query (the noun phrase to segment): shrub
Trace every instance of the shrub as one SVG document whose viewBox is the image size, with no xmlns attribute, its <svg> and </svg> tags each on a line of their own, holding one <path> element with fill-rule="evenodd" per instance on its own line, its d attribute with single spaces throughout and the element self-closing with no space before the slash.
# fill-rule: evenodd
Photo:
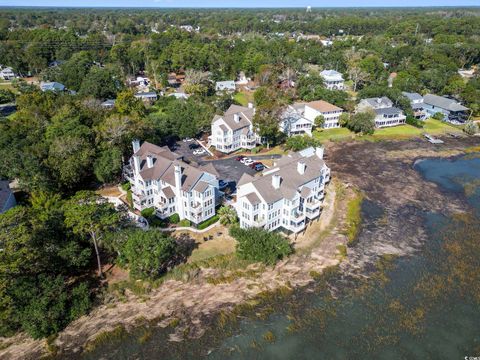
<svg viewBox="0 0 480 360">
<path fill-rule="evenodd" d="M 178 222 L 178 226 L 183 227 L 187 227 L 191 226 L 191 222 L 189 220 L 185 219 L 182 220 Z"/>
<path fill-rule="evenodd" d="M 237 256 L 241 259 L 264 263 L 268 265 L 273 265 L 279 260 L 284 258 L 292 253 L 292 249 L 287 239 L 278 233 L 270 232 L 264 229 L 256 228 L 242 229 L 237 226 L 235 226 L 230 229 L 230 234 L 237 240 L 236 251 Z"/>
<path fill-rule="evenodd" d="M 443 121 L 445 117 L 443 113 L 442 112 L 439 112 L 435 113 L 432 117 L 432 118 L 437 120 L 441 120 Z"/>
<path fill-rule="evenodd" d="M 168 222 L 173 224 L 177 224 L 180 220 L 180 218 L 179 214 L 175 213 L 176 214 L 172 214 L 168 219 Z"/>
<path fill-rule="evenodd" d="M 125 191 L 127 191 L 131 189 L 131 183 L 129 182 L 125 182 L 125 183 L 121 185 L 121 188 Z"/>
<path fill-rule="evenodd" d="M 464 130 L 464 132 L 468 134 L 469 135 L 474 135 L 480 131 L 479 129 L 479 125 L 476 123 L 472 121 L 468 121 L 465 125 Z"/>
<path fill-rule="evenodd" d="M 141 212 L 141 216 L 149 220 L 149 219 L 153 217 L 155 213 L 155 209 L 154 207 L 150 207 L 150 208 L 143 209 Z"/>
<path fill-rule="evenodd" d="M 198 224 L 197 228 L 201 230 L 202 230 L 215 223 L 219 220 L 219 216 L 218 215 L 214 215 L 214 216 L 206 220 L 199 224 Z"/>
<path fill-rule="evenodd" d="M 406 118 L 406 123 L 415 127 L 419 128 L 423 128 L 424 124 L 423 121 L 416 119 L 412 116 L 408 115 Z"/>
</svg>

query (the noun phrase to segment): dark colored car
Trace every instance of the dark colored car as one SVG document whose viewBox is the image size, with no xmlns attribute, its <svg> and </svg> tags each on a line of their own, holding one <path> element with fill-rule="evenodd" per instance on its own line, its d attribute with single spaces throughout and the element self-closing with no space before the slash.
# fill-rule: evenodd
<svg viewBox="0 0 480 360">
<path fill-rule="evenodd" d="M 191 143 L 193 144 L 189 144 L 189 149 L 191 150 L 196 149 L 200 147 L 200 145 L 196 143 Z"/>
<path fill-rule="evenodd" d="M 264 170 L 265 166 L 264 165 L 260 163 L 260 164 L 255 165 L 254 170 L 259 171 L 260 171 Z"/>
<path fill-rule="evenodd" d="M 254 162 L 248 166 L 252 168 L 252 169 L 255 168 L 256 165 L 260 164 L 264 165 L 260 162 Z"/>
<path fill-rule="evenodd" d="M 240 161 L 246 157 L 244 156 L 238 156 L 237 158 L 236 156 L 236 161 Z"/>
</svg>

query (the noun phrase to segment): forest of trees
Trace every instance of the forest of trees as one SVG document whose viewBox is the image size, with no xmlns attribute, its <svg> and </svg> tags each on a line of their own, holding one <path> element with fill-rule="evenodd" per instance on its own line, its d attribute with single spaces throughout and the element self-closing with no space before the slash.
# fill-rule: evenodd
<svg viewBox="0 0 480 360">
<path fill-rule="evenodd" d="M 476 115 L 480 114 L 480 79 L 475 77 L 467 81 L 458 75 L 458 69 L 477 65 L 480 60 L 480 11 L 476 9 L 414 9 L 314 10 L 308 14 L 302 10 L 224 10 L 40 9 L 34 10 L 9 8 L 0 12 L 0 65 L 12 67 L 17 74 L 63 83 L 76 94 L 44 92 L 22 81 L 14 81 L 12 90 L 0 89 L 0 103 L 16 102 L 16 113 L 0 119 L 0 179 L 16 179 L 21 190 L 18 206 L 0 217 L 0 337 L 22 330 L 36 338 L 55 334 L 74 319 L 88 312 L 101 292 L 101 262 L 105 260 L 129 268 L 133 277 L 156 278 L 166 271 L 178 254 L 177 244 L 172 238 L 156 232 L 143 233 L 134 230 L 123 212 L 102 201 L 93 191 L 104 185 L 120 181 L 122 164 L 131 154 L 131 140 L 137 138 L 163 145 L 179 138 L 196 136 L 208 131 L 214 114 L 224 112 L 234 101 L 231 96 L 216 96 L 211 81 L 235 79 L 240 71 L 257 80 L 259 86 L 254 95 L 256 110 L 255 119 L 262 137 L 273 143 L 282 140 L 278 130 L 279 109 L 294 101 L 323 99 L 352 112 L 358 98 L 386 95 L 408 113 L 409 107 L 401 91 L 429 92 L 454 96 L 471 108 Z M 186 71 L 189 94 L 193 95 L 187 101 L 163 96 L 152 106 L 146 107 L 126 85 L 126 78 L 145 72 L 160 91 L 166 84 L 167 74 L 173 71 Z M 356 99 L 346 92 L 326 90 L 317 70 L 327 68 L 336 69 L 344 74 L 356 94 Z M 369 113 L 341 119 L 354 131 L 374 132 Z M 314 40 L 296 40 L 299 33 L 334 37 L 334 45 L 326 47 Z M 286 143 L 287 148 L 296 150 L 316 143 L 314 139 L 298 137 Z M 248 245 L 249 234 L 237 231 L 245 258 L 256 258 Z M 271 263 L 291 252 L 284 243 L 273 259 L 266 255 L 260 260 Z M 284 79 L 296 81 L 296 88 L 284 91 L 276 85 Z M 263 234 L 265 253 L 280 240 Z M 104 110 L 100 104 L 104 99 L 117 99 L 113 110 Z M 180 30 L 181 25 L 199 26 L 200 32 Z M 398 73 L 391 89 L 386 84 L 391 72 Z M 148 256 L 154 251 L 163 256 Z"/>
</svg>

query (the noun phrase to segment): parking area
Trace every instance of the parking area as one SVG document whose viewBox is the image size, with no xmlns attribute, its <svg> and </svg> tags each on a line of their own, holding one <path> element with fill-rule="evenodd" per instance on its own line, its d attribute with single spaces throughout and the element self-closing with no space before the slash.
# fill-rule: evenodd
<svg viewBox="0 0 480 360">
<path fill-rule="evenodd" d="M 262 172 L 254 169 L 236 160 L 237 156 L 214 160 L 204 160 L 209 155 L 206 153 L 195 155 L 193 154 L 194 150 L 190 148 L 192 144 L 198 145 L 198 149 L 202 148 L 196 140 L 186 141 L 180 140 L 170 147 L 172 151 L 174 151 L 188 161 L 194 164 L 203 165 L 209 163 L 213 164 L 219 175 L 219 179 L 229 183 L 229 184 L 233 191 L 237 183 L 244 173 L 246 173 L 253 176 Z M 280 155 L 258 155 L 254 156 L 249 156 L 254 162 L 260 162 L 266 159 L 271 160 L 280 157 Z"/>
<path fill-rule="evenodd" d="M 180 140 L 175 143 L 171 148 L 171 150 L 177 153 L 182 156 L 186 160 L 192 162 L 201 163 L 204 156 L 209 155 L 205 151 L 203 154 L 197 155 L 194 154 L 194 151 L 198 149 L 203 149 L 196 140 L 186 141 Z M 194 149 L 189 147 L 196 147 Z"/>
</svg>

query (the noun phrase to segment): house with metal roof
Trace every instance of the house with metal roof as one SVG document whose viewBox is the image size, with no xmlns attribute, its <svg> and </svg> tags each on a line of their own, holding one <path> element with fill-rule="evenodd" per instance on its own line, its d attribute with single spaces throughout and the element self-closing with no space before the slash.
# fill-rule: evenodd
<svg viewBox="0 0 480 360">
<path fill-rule="evenodd" d="M 5 212 L 10 209 L 16 205 L 16 200 L 14 195 L 9 186 L 9 182 L 4 180 L 0 180 L 0 214 Z"/>
<path fill-rule="evenodd" d="M 260 142 L 260 138 L 256 133 L 253 124 L 253 119 L 255 112 L 252 104 L 246 107 L 235 105 L 231 105 L 227 111 L 222 115 L 215 115 L 212 121 L 211 130 L 210 144 L 215 147 L 219 152 L 228 153 L 241 149 L 252 149 Z"/>
<path fill-rule="evenodd" d="M 42 82 L 41 81 L 40 86 L 41 91 L 46 92 L 46 91 L 61 92 L 65 91 L 66 87 L 62 84 L 57 82 Z"/>
<path fill-rule="evenodd" d="M 425 111 L 431 116 L 433 116 L 438 113 L 443 114 L 443 120 L 456 124 L 460 124 L 465 123 L 468 119 L 470 115 L 470 109 L 462 105 L 457 101 L 453 99 L 447 97 L 430 94 L 424 96 Z"/>
<path fill-rule="evenodd" d="M 158 99 L 158 96 L 156 92 L 139 92 L 134 95 L 136 97 L 134 98 L 140 99 L 145 103 L 150 103 L 150 104 L 154 102 Z"/>
<path fill-rule="evenodd" d="M 233 80 L 229 80 L 227 81 L 220 81 L 216 82 L 215 87 L 216 92 L 234 92 L 236 89 L 235 81 Z"/>
<path fill-rule="evenodd" d="M 335 70 L 324 70 L 320 72 L 320 76 L 323 78 L 325 87 L 330 90 L 344 90 L 344 87 L 345 88 L 343 75 L 339 72 Z"/>
<path fill-rule="evenodd" d="M 321 207 L 324 197 L 324 189 L 330 178 L 330 170 L 323 160 L 323 148 L 309 148 L 302 151 L 290 154 L 279 159 L 274 166 L 260 176 L 243 175 L 237 185 L 237 200 L 234 206 L 239 218 L 241 228 L 260 227 L 272 231 L 280 228 L 293 233 L 297 233 L 305 229 L 308 222 L 319 217 L 321 213 Z"/>
<path fill-rule="evenodd" d="M 196 225 L 215 215 L 215 207 L 220 195 L 217 175 L 207 167 L 196 167 L 183 161 L 181 156 L 171 151 L 166 147 L 162 147 L 146 142 L 141 145 L 139 140 L 133 140 L 133 155 L 128 163 L 124 168 L 124 177 L 130 181 L 134 208 L 140 211 L 144 209 L 153 207 L 158 218 L 165 219 L 174 214 L 178 214 L 181 220 L 186 219 Z"/>
</svg>

